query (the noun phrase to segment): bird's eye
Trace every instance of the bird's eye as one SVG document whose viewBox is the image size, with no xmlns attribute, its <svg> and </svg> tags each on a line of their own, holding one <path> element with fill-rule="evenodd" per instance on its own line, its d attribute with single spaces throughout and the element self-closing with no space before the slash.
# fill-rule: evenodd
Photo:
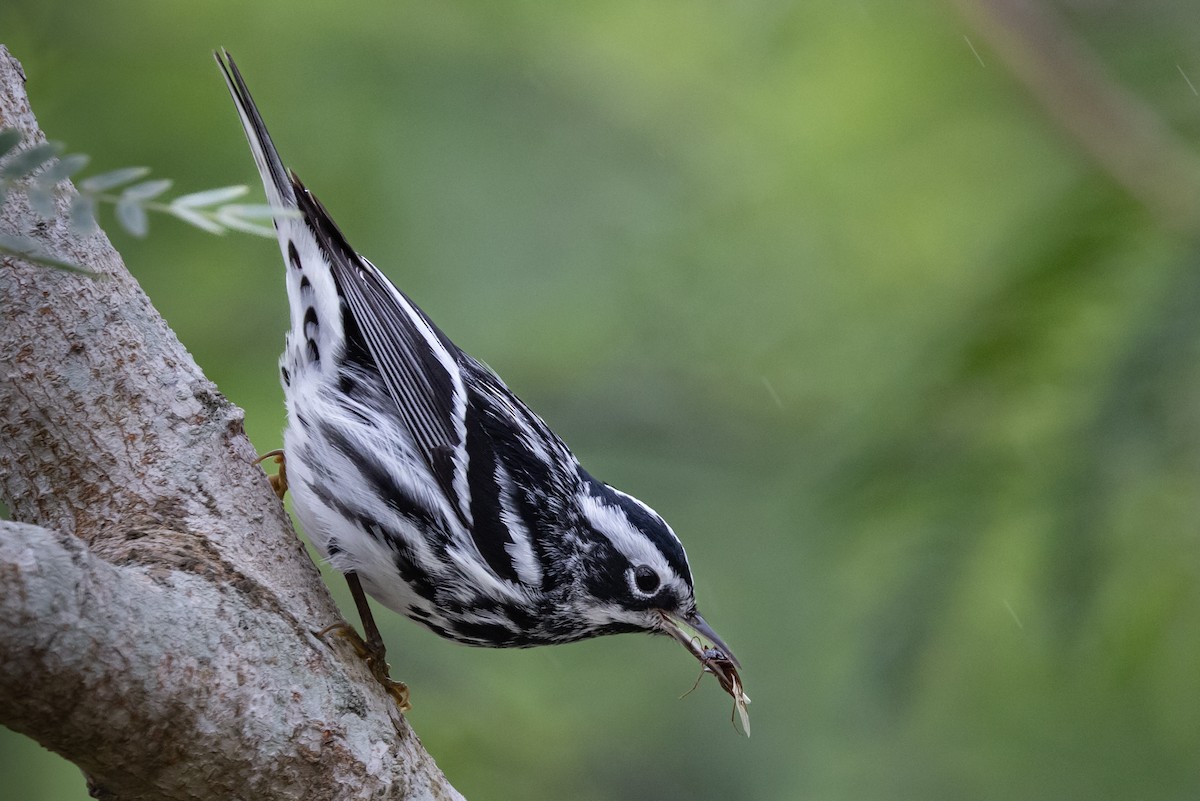
<svg viewBox="0 0 1200 801">
<path fill-rule="evenodd" d="M 634 570 L 634 580 L 637 588 L 642 592 L 648 594 L 652 593 L 659 587 L 660 579 L 656 572 L 647 565 L 639 565 Z"/>
</svg>

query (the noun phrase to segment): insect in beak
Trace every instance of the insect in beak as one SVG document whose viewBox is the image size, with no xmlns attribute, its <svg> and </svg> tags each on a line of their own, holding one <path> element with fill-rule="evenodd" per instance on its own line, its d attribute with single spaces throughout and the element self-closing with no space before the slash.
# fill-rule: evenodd
<svg viewBox="0 0 1200 801">
<path fill-rule="evenodd" d="M 728 647 L 700 615 L 695 613 L 685 616 L 659 610 L 664 630 L 683 645 L 702 665 L 704 671 L 712 673 L 726 692 L 734 699 L 736 710 L 741 719 L 744 731 L 749 736 L 749 720 L 746 708 L 751 699 L 745 694 L 738 670 L 741 664 Z"/>
</svg>

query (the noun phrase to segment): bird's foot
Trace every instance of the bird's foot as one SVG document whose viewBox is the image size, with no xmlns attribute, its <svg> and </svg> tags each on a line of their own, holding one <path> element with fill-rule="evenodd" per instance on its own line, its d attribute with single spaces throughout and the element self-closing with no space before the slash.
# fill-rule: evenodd
<svg viewBox="0 0 1200 801">
<path fill-rule="evenodd" d="M 268 476 L 272 489 L 281 501 L 288 490 L 285 455 L 283 450 L 276 449 L 262 455 L 253 463 L 257 465 L 271 458 L 279 466 L 276 473 Z"/>
<path fill-rule="evenodd" d="M 393 699 L 402 713 L 411 710 L 407 685 L 390 677 L 390 667 L 386 661 L 386 651 L 382 642 L 370 643 L 362 638 L 352 626 L 343 620 L 324 628 L 315 634 L 322 639 L 332 634 L 347 640 L 359 658 L 363 659 L 371 673 Z"/>
</svg>

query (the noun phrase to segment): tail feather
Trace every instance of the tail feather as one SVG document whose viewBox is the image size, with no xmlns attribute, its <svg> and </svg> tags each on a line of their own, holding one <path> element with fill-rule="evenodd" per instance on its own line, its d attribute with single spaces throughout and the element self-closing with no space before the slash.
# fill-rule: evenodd
<svg viewBox="0 0 1200 801">
<path fill-rule="evenodd" d="M 334 246 L 349 250 L 339 232 L 319 242 L 315 232 L 320 229 L 310 215 L 324 212 L 290 171 L 285 168 L 263 120 L 237 67 L 229 53 L 223 49 L 214 53 L 236 106 L 269 202 L 275 208 L 298 210 L 302 213 L 296 216 L 281 215 L 274 220 L 284 261 L 291 324 L 281 364 L 286 393 L 290 398 L 326 380 L 336 372 L 336 357 L 343 348 L 344 338 L 339 290 L 330 265 L 340 254 L 329 249 Z M 330 220 L 325 227 L 336 229 Z"/>
<path fill-rule="evenodd" d="M 257 107 L 231 55 L 226 50 L 214 51 L 214 57 L 222 69 L 227 85 L 236 105 L 269 201 L 272 205 L 284 208 L 296 208 L 296 199 L 291 179 L 279 156 Z"/>
</svg>

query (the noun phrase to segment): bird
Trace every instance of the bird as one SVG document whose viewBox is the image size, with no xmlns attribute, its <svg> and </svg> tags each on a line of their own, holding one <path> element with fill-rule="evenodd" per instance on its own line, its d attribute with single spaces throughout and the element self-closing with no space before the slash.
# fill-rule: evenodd
<svg viewBox="0 0 1200 801">
<path fill-rule="evenodd" d="M 488 367 L 459 348 L 414 301 L 352 247 L 320 201 L 282 161 L 244 79 L 228 50 L 214 51 L 235 104 L 270 206 L 284 263 L 290 322 L 279 367 L 288 416 L 281 450 L 277 492 L 291 491 L 296 517 L 323 558 L 346 577 L 363 623 L 365 640 L 349 629 L 378 679 L 407 707 L 407 687 L 390 679 L 385 648 L 365 595 L 441 636 L 471 646 L 519 648 L 566 643 L 614 633 L 643 632 L 672 636 L 732 695 L 746 723 L 738 659 L 698 612 L 692 573 L 682 543 L 662 517 L 642 501 L 591 476 L 560 437 Z M 348 623 L 328 627 L 347 635 Z"/>
</svg>

